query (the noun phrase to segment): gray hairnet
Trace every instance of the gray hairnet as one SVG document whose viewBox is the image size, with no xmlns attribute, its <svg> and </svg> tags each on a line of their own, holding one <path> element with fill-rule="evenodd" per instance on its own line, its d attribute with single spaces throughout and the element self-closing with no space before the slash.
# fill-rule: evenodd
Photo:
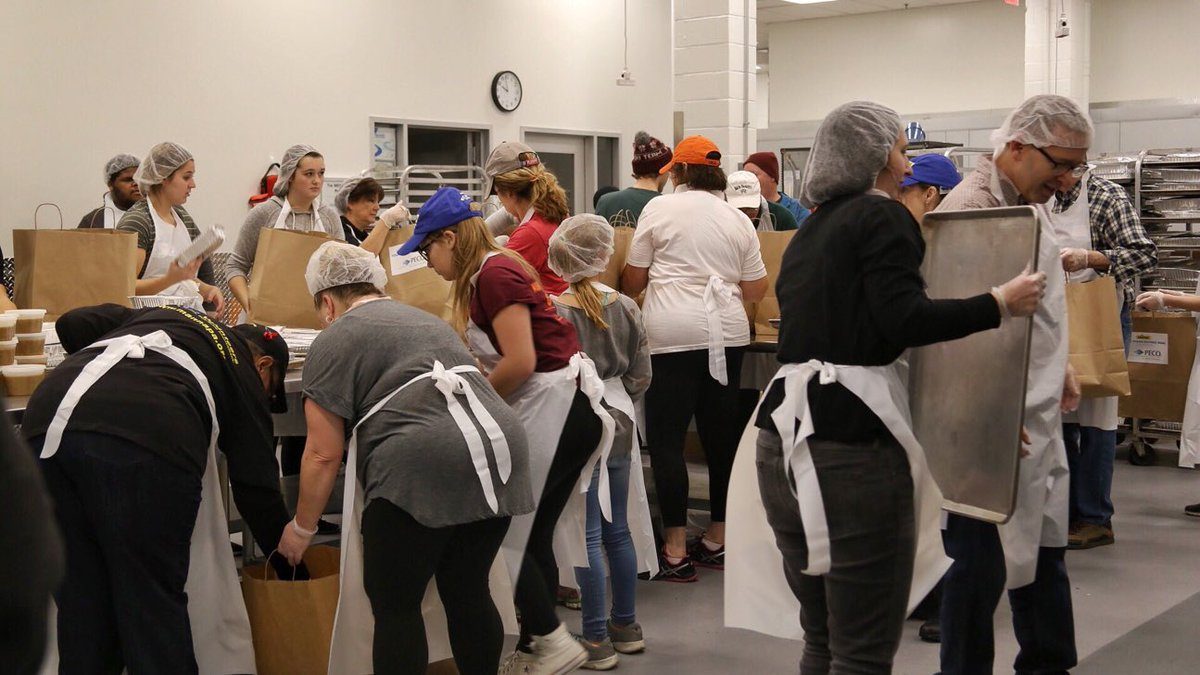
<svg viewBox="0 0 1200 675">
<path fill-rule="evenodd" d="M 991 140 L 997 153 L 1009 142 L 1013 141 L 1037 147 L 1053 146 L 1076 149 L 1087 149 L 1091 144 L 1094 128 L 1089 116 L 1071 99 L 1063 96 L 1049 94 L 1030 97 L 1008 115 L 1001 127 L 992 133 Z"/>
<path fill-rule="evenodd" d="M 164 182 L 168 177 L 193 158 L 192 154 L 180 145 L 170 142 L 162 142 L 152 147 L 144 160 L 139 165 L 134 178 L 143 194 L 148 195 L 151 188 Z"/>
<path fill-rule="evenodd" d="M 300 161 L 304 157 L 311 154 L 320 154 L 313 146 L 302 144 L 292 145 L 287 149 L 280 163 L 280 173 L 273 190 L 275 195 L 281 198 L 287 196 L 289 184 Z"/>
<path fill-rule="evenodd" d="M 121 153 L 114 156 L 105 164 L 104 175 L 106 184 L 111 185 L 115 176 L 121 172 L 129 168 L 135 168 L 139 166 L 140 160 L 136 157 L 130 154 Z"/>
<path fill-rule="evenodd" d="M 387 276 L 377 256 L 359 247 L 337 241 L 330 241 L 323 244 L 313 253 L 306 267 L 305 279 L 309 292 L 314 296 L 322 290 L 350 284 L 367 283 L 382 291 L 386 287 Z"/>
<path fill-rule="evenodd" d="M 865 192 L 874 185 L 877 175 L 886 165 L 888 155 L 902 131 L 902 123 L 897 113 L 891 109 L 876 103 L 867 101 L 855 101 L 840 106 L 826 116 L 817 130 L 807 162 L 801 188 L 800 201 L 810 209 L 837 197 Z"/>
<path fill-rule="evenodd" d="M 335 195 L 334 202 L 336 208 L 339 214 L 344 215 L 348 209 L 349 197 L 353 190 L 365 179 L 362 177 L 348 179 L 340 186 Z"/>
<path fill-rule="evenodd" d="M 604 271 L 614 250 L 614 230 L 606 219 L 595 214 L 579 214 L 563 220 L 550 238 L 548 248 L 548 266 L 566 282 L 572 283 L 595 276 Z"/>
</svg>

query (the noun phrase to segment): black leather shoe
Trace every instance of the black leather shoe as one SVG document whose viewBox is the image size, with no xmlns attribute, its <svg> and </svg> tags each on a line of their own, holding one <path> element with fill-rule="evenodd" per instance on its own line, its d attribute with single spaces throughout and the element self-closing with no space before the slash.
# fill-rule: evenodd
<svg viewBox="0 0 1200 675">
<path fill-rule="evenodd" d="M 919 637 L 922 641 L 930 643 L 940 643 L 940 623 L 938 618 L 926 620 L 919 628 Z"/>
</svg>

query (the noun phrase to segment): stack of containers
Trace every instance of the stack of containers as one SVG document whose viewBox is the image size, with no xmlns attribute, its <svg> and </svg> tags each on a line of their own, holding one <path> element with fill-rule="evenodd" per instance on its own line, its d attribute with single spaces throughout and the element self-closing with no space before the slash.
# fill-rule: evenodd
<svg viewBox="0 0 1200 675">
<path fill-rule="evenodd" d="M 47 310 L 41 309 L 20 309 L 7 312 L 16 315 L 15 334 L 17 341 L 15 356 L 17 365 L 46 365 L 47 361 L 45 350 L 46 340 L 43 324 Z"/>
<path fill-rule="evenodd" d="M 43 309 L 25 309 L 21 310 L 10 310 L 0 317 L 0 339 L 0 372 L 9 396 L 29 396 L 44 378 L 47 360 L 45 352 L 46 337 L 43 324 L 47 311 Z M 10 353 L 13 361 L 8 361 Z"/>
</svg>

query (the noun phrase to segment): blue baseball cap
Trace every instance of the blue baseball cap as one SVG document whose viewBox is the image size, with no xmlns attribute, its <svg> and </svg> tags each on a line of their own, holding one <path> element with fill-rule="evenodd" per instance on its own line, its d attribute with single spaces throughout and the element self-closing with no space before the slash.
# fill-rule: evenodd
<svg viewBox="0 0 1200 675">
<path fill-rule="evenodd" d="M 915 157 L 912 161 L 912 175 L 905 178 L 901 184 L 901 188 L 918 184 L 925 184 L 934 186 L 947 191 L 952 189 L 960 183 L 962 179 L 955 165 L 951 160 L 940 154 L 926 154 Z"/>
<path fill-rule="evenodd" d="M 474 217 L 482 217 L 481 212 L 471 210 L 471 197 L 452 187 L 441 187 L 419 208 L 413 236 L 400 247 L 398 253 L 404 256 L 415 251 L 429 234 L 442 230 Z"/>
</svg>

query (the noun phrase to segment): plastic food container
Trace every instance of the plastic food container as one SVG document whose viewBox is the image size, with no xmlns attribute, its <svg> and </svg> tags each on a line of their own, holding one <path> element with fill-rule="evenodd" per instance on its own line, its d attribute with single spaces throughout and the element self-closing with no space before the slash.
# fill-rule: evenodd
<svg viewBox="0 0 1200 675">
<path fill-rule="evenodd" d="M 132 307 L 136 309 L 141 308 L 176 306 L 203 311 L 202 299 L 197 295 L 189 296 L 155 295 L 150 296 L 128 296 Z"/>
<path fill-rule="evenodd" d="M 0 341 L 0 366 L 5 366 L 15 364 L 15 358 L 18 341 L 15 338 L 10 340 Z"/>
<path fill-rule="evenodd" d="M 48 355 L 42 354 L 43 355 L 25 356 L 19 355 L 15 356 L 15 363 L 18 365 L 40 365 L 49 366 L 49 359 Z"/>
<path fill-rule="evenodd" d="M 21 356 L 32 356 L 44 354 L 46 337 L 44 333 L 38 332 L 34 333 L 17 333 L 16 337 L 17 341 L 16 355 Z"/>
<path fill-rule="evenodd" d="M 0 314 L 0 341 L 14 340 L 16 331 L 15 329 L 17 318 L 15 314 Z"/>
<path fill-rule="evenodd" d="M 15 333 L 19 334 L 23 333 L 28 334 L 43 331 L 43 324 L 46 313 L 46 309 L 20 309 L 16 310 L 10 310 L 5 314 L 15 315 L 16 319 L 15 328 Z"/>
<path fill-rule="evenodd" d="M 9 396 L 30 396 L 44 378 L 46 369 L 44 365 L 8 365 L 0 369 Z"/>
</svg>

